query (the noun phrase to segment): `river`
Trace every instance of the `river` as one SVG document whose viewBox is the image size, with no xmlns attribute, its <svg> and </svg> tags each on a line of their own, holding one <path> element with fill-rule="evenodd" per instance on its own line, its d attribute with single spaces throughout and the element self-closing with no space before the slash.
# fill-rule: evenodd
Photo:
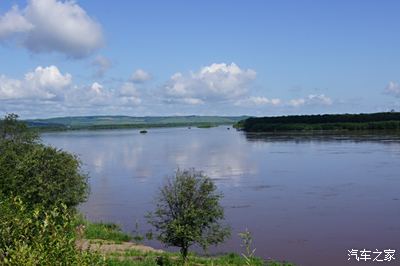
<svg viewBox="0 0 400 266">
<path fill-rule="evenodd" d="M 251 135 L 222 126 L 208 129 L 190 128 L 171 128 L 149 129 L 147 135 L 135 130 L 73 131 L 41 134 L 43 142 L 77 154 L 83 163 L 83 170 L 90 175 L 91 192 L 88 201 L 79 207 L 89 220 L 116 222 L 127 232 L 132 232 L 138 223 L 139 231 L 146 232 L 149 228 L 144 217 L 146 213 L 154 208 L 154 197 L 167 176 L 171 176 L 177 168 L 194 168 L 202 171 L 213 179 L 224 196 L 222 203 L 225 209 L 226 221 L 232 228 L 232 238 L 225 243 L 210 250 L 214 253 L 232 251 L 242 252 L 241 242 L 237 234 L 247 228 L 252 232 L 257 256 L 293 262 L 297 265 L 343 265 L 356 260 L 348 255 L 348 250 L 355 249 L 377 250 L 394 249 L 400 261 L 400 136 L 363 134 L 349 135 Z M 147 241 L 153 247 L 164 247 L 156 241 Z"/>
</svg>

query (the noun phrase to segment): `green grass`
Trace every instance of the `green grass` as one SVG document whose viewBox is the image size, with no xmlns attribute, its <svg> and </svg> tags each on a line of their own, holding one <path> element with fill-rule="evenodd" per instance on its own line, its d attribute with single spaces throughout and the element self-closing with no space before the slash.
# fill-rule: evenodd
<svg viewBox="0 0 400 266">
<path fill-rule="evenodd" d="M 162 265 L 183 265 L 183 264 L 178 253 L 174 253 L 166 252 L 162 253 L 150 252 L 143 252 L 136 250 L 130 250 L 123 253 L 115 253 L 109 256 L 106 261 L 107 265 L 114 266 L 124 266 L 147 265 L 151 266 Z M 282 262 L 269 261 L 267 262 L 260 258 L 255 257 L 248 261 L 238 254 L 232 253 L 220 256 L 210 257 L 200 257 L 193 253 L 190 253 L 186 265 L 213 266 L 213 265 L 230 266 L 239 266 L 248 265 L 257 266 L 261 265 L 274 266 L 293 266 L 293 264 Z"/>
<path fill-rule="evenodd" d="M 84 224 L 85 226 L 84 234 L 84 238 L 89 239 L 97 239 L 108 240 L 118 242 L 130 241 L 132 238 L 132 236 L 122 232 L 120 228 L 117 224 L 99 222 L 101 223 L 94 223 L 86 221 Z"/>
<path fill-rule="evenodd" d="M 169 252 L 161 252 L 143 251 L 135 249 L 131 249 L 102 254 L 105 256 L 105 264 L 111 266 L 134 266 L 183 265 L 179 253 Z M 241 255 L 233 253 L 217 256 L 200 256 L 190 252 L 188 258 L 186 265 L 211 266 L 217 265 L 226 266 L 241 266 L 246 265 L 259 266 L 263 265 L 270 266 L 293 266 L 293 264 L 282 262 L 270 261 L 266 261 L 261 258 L 255 257 L 248 261 Z M 77 216 L 77 224 L 81 224 L 85 226 L 84 234 L 83 237 L 87 239 L 98 239 L 115 242 L 117 244 L 132 240 L 133 237 L 122 232 L 120 228 L 117 224 L 100 222 L 101 223 L 94 223 L 86 220 L 81 216 Z"/>
</svg>

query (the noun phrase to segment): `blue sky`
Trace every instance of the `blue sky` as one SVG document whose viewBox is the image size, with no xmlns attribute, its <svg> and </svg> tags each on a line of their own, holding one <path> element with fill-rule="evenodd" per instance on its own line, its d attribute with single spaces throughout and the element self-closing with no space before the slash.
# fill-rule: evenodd
<svg viewBox="0 0 400 266">
<path fill-rule="evenodd" d="M 24 118 L 75 115 L 188 115 L 269 115 L 387 111 L 400 108 L 400 28 L 400 1 L 254 1 L 88 1 L 29 0 L 29 1 L 0 1 L 0 114 L 16 112 Z"/>
</svg>

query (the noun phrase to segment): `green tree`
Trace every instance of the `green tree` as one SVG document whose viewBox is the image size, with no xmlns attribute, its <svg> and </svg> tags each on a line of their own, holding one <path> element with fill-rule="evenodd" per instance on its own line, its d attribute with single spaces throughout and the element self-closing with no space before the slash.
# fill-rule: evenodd
<svg viewBox="0 0 400 266">
<path fill-rule="evenodd" d="M 18 120 L 19 115 L 11 113 L 6 115 L 4 119 L 0 120 L 0 141 L 6 141 L 14 143 L 33 143 L 38 141 L 39 137 L 36 131 L 29 129 L 26 123 L 19 121 Z"/>
<path fill-rule="evenodd" d="M 26 201 L 33 205 L 40 204 L 46 206 L 50 206 L 61 203 L 65 204 L 69 208 L 74 207 L 80 203 L 85 201 L 88 193 L 88 188 L 87 175 L 80 173 L 80 163 L 76 156 L 64 151 L 42 145 L 38 145 L 31 150 L 18 160 L 15 171 L 9 184 L 12 186 L 9 191 L 15 190 L 15 188 L 19 188 L 16 194 Z"/>
<path fill-rule="evenodd" d="M 73 208 L 81 202 L 85 201 L 88 194 L 88 185 L 87 176 L 80 171 L 80 162 L 76 156 L 61 150 L 41 144 L 38 135 L 30 130 L 26 124 L 17 120 L 17 115 L 12 114 L 7 116 L 0 122 L 0 193 L 7 197 L 19 197 L 32 207 L 38 204 L 49 207 L 62 203 L 69 208 Z"/>
<path fill-rule="evenodd" d="M 210 245 L 216 245 L 224 241 L 230 234 L 230 230 L 228 226 L 221 224 L 224 217 L 224 211 L 219 202 L 223 195 L 218 192 L 216 187 L 212 180 L 201 172 L 192 170 L 177 170 L 175 176 L 168 179 L 166 184 L 162 187 L 156 201 L 156 210 L 148 215 L 148 222 L 154 226 L 158 235 L 158 239 L 168 246 L 175 246 L 179 247 L 183 259 L 185 262 L 188 254 L 189 247 L 197 243 L 205 249 Z"/>
</svg>

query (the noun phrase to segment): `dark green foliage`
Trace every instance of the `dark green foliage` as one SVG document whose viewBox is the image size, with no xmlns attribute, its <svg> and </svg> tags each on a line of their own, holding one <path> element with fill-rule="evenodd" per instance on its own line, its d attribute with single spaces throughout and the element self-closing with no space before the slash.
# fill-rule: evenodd
<svg viewBox="0 0 400 266">
<path fill-rule="evenodd" d="M 32 207 L 38 204 L 49 207 L 62 203 L 71 208 L 84 201 L 88 193 L 87 175 L 80 173 L 80 162 L 75 156 L 68 153 L 39 143 L 38 136 L 30 131 L 24 124 L 16 120 L 17 116 L 13 115 L 9 115 L 2 121 L 0 129 L 2 133 L 0 141 L 0 192 L 6 197 L 13 197 L 17 196 Z"/>
<path fill-rule="evenodd" d="M 385 113 L 361 114 L 355 114 L 309 115 L 287 116 L 253 118 L 249 118 L 236 124 L 235 127 L 240 128 L 248 132 L 268 132 L 291 131 L 324 130 L 400 130 L 400 112 L 387 112 Z"/>
<path fill-rule="evenodd" d="M 219 202 L 223 195 L 218 193 L 215 185 L 212 180 L 201 172 L 196 171 L 192 170 L 177 171 L 175 177 L 168 179 L 167 184 L 161 188 L 160 193 L 156 201 L 157 205 L 154 213 L 149 214 L 148 222 L 154 226 L 158 234 L 158 239 L 169 246 L 176 246 L 180 248 L 182 257 L 186 259 L 189 247 L 196 243 L 205 249 L 210 245 L 215 245 L 224 241 L 230 234 L 229 227 L 222 225 L 221 222 L 224 218 L 224 211 Z"/>
<path fill-rule="evenodd" d="M 104 259 L 96 253 L 92 253 L 76 249 L 75 238 L 74 216 L 68 208 L 62 204 L 60 206 L 49 209 L 39 205 L 32 210 L 22 201 L 18 198 L 5 198 L 0 195 L 0 265 L 87 265 L 104 265 Z"/>
<path fill-rule="evenodd" d="M 74 220 L 75 206 L 86 198 L 88 188 L 86 175 L 82 175 L 79 171 L 80 164 L 76 157 L 68 153 L 41 144 L 37 134 L 17 120 L 18 115 L 10 114 L 0 121 L 0 257 L 0 265 L 104 265 L 104 261 L 100 256 L 84 251 L 77 250 L 75 244 L 75 224 Z"/>
<path fill-rule="evenodd" d="M 13 163 L 14 169 L 7 171 L 8 175 L 4 176 L 0 172 L 2 186 L 0 189 L 5 196 L 19 196 L 26 201 L 33 205 L 40 204 L 44 206 L 51 206 L 58 203 L 63 203 L 69 207 L 73 207 L 86 199 L 88 187 L 87 182 L 87 177 L 79 172 L 79 168 L 80 164 L 76 157 L 66 152 L 50 147 L 46 147 L 42 145 L 36 145 L 27 152 L 15 158 Z"/>
<path fill-rule="evenodd" d="M 206 123 L 206 124 L 196 126 L 199 128 L 210 128 L 218 126 L 215 124 L 210 124 Z"/>
<path fill-rule="evenodd" d="M 14 143 L 22 143 L 29 144 L 38 141 L 38 136 L 37 132 L 28 129 L 28 127 L 25 123 L 18 121 L 18 115 L 14 114 L 7 114 L 3 120 L 0 120 L 0 141 L 5 142 L 3 141 L 8 141 Z"/>
</svg>

